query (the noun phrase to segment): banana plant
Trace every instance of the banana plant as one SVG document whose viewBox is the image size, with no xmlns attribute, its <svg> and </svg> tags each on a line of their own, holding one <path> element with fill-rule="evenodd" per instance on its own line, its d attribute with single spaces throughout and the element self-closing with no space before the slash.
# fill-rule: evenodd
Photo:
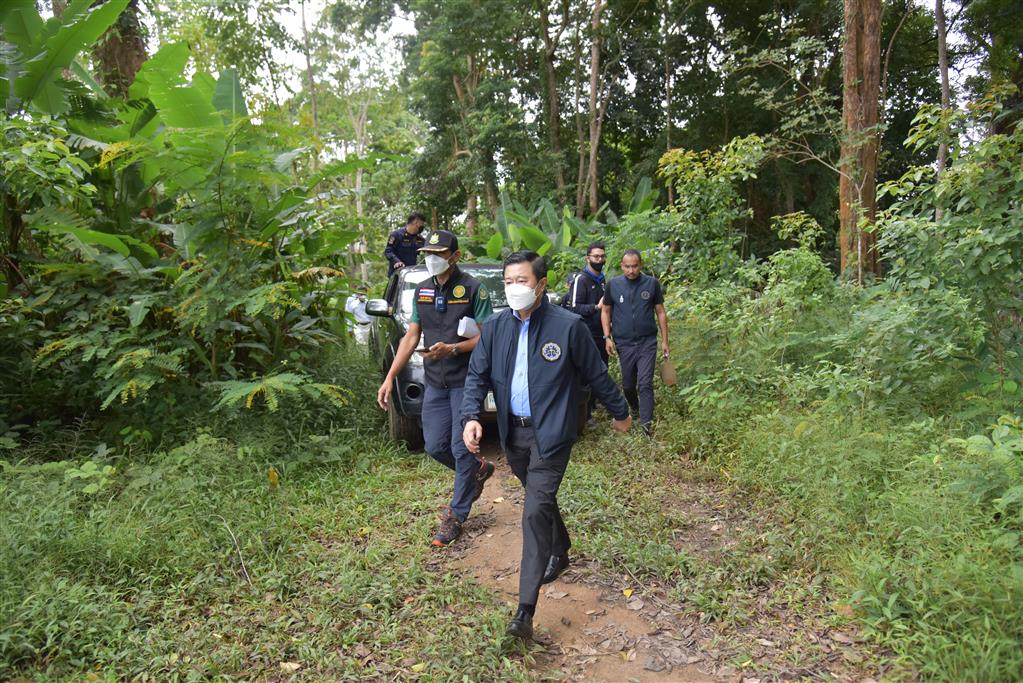
<svg viewBox="0 0 1023 683">
<path fill-rule="evenodd" d="M 502 190 L 500 196 L 501 204 L 497 212 L 495 223 L 496 231 L 486 244 L 487 257 L 497 260 L 506 246 L 513 250 L 528 248 L 542 255 L 553 256 L 574 247 L 579 242 L 602 235 L 610 227 L 618 224 L 618 217 L 611 212 L 606 202 L 593 216 L 584 221 L 575 217 L 569 207 L 564 207 L 560 213 L 549 200 L 543 199 L 532 212 Z M 629 214 L 648 212 L 655 208 L 658 195 L 650 178 L 644 177 L 638 183 L 629 208 Z"/>
<path fill-rule="evenodd" d="M 112 0 L 93 7 L 93 0 L 72 0 L 61 15 L 44 21 L 36 8 L 36 0 L 4 0 L 0 5 L 0 26 L 2 30 L 4 72 L 0 77 L 0 100 L 4 100 L 6 112 L 12 115 L 28 107 L 50 115 L 58 115 L 69 111 L 68 97 L 74 86 L 59 78 L 63 69 L 71 69 L 78 54 L 93 44 L 118 18 L 130 0 Z"/>
</svg>

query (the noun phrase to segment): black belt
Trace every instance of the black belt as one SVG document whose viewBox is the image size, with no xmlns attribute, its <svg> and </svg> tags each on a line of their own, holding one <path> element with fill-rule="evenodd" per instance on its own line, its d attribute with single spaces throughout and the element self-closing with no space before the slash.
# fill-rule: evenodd
<svg viewBox="0 0 1023 683">
<path fill-rule="evenodd" d="M 512 415 L 511 414 L 510 419 L 512 425 L 522 427 L 529 427 L 533 425 L 533 421 L 531 417 L 525 416 L 527 417 Z"/>
</svg>

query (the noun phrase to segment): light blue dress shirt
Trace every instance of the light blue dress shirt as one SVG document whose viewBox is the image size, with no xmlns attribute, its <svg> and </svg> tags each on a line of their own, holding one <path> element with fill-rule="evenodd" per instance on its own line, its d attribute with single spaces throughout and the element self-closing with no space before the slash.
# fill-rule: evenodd
<svg viewBox="0 0 1023 683">
<path fill-rule="evenodd" d="M 531 417 L 531 411 L 529 401 L 528 370 L 528 338 L 529 320 L 527 317 L 520 326 L 513 375 L 511 383 L 511 411 L 513 415 L 524 417 Z M 513 311 L 513 315 L 521 320 L 517 311 Z"/>
</svg>

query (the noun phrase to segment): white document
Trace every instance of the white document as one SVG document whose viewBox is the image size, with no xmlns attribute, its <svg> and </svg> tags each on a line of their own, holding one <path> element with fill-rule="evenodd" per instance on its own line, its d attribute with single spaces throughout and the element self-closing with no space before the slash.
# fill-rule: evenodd
<svg viewBox="0 0 1023 683">
<path fill-rule="evenodd" d="M 478 325 L 474 319 L 467 317 L 463 317 L 459 322 L 457 332 L 459 336 L 467 339 L 472 338 L 480 334 L 480 330 Z"/>
</svg>

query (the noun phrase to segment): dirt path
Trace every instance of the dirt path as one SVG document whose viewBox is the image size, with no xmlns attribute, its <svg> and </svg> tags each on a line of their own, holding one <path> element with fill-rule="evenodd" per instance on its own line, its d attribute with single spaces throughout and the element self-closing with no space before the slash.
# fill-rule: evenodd
<svg viewBox="0 0 1023 683">
<path fill-rule="evenodd" d="M 534 655 L 546 673 L 558 673 L 562 680 L 668 682 L 690 682 L 719 680 L 696 665 L 703 660 L 695 648 L 694 629 L 667 630 L 663 619 L 651 618 L 651 601 L 606 582 L 585 563 L 573 557 L 573 565 L 555 582 L 543 587 L 534 622 L 536 637 Z M 485 455 L 497 464 L 497 471 L 477 504 L 465 530 L 465 540 L 453 563 L 464 573 L 497 590 L 509 607 L 509 618 L 517 604 L 523 490 L 501 457 L 493 450 Z"/>
<path fill-rule="evenodd" d="M 629 577 L 616 576 L 584 558 L 573 556 L 573 563 L 557 581 L 543 588 L 534 623 L 536 642 L 531 647 L 541 675 L 576 681 L 648 683 L 714 681 L 758 683 L 762 680 L 808 679 L 870 682 L 878 675 L 877 667 L 867 663 L 878 659 L 865 646 L 844 633 L 828 629 L 829 614 L 825 608 L 809 611 L 772 607 L 739 628 L 723 623 L 707 624 L 696 609 L 666 602 L 666 590 L 655 584 L 640 585 Z M 477 504 L 449 561 L 457 570 L 492 588 L 508 608 L 509 619 L 517 604 L 523 490 L 493 444 L 483 452 L 498 468 Z M 720 552 L 729 546 L 727 535 L 743 522 L 730 519 L 719 491 L 704 490 L 691 484 L 681 497 L 689 501 L 693 522 L 686 546 L 705 546 L 708 552 Z M 743 668 L 757 662 L 757 675 Z M 769 587 L 761 602 L 769 603 Z"/>
</svg>

